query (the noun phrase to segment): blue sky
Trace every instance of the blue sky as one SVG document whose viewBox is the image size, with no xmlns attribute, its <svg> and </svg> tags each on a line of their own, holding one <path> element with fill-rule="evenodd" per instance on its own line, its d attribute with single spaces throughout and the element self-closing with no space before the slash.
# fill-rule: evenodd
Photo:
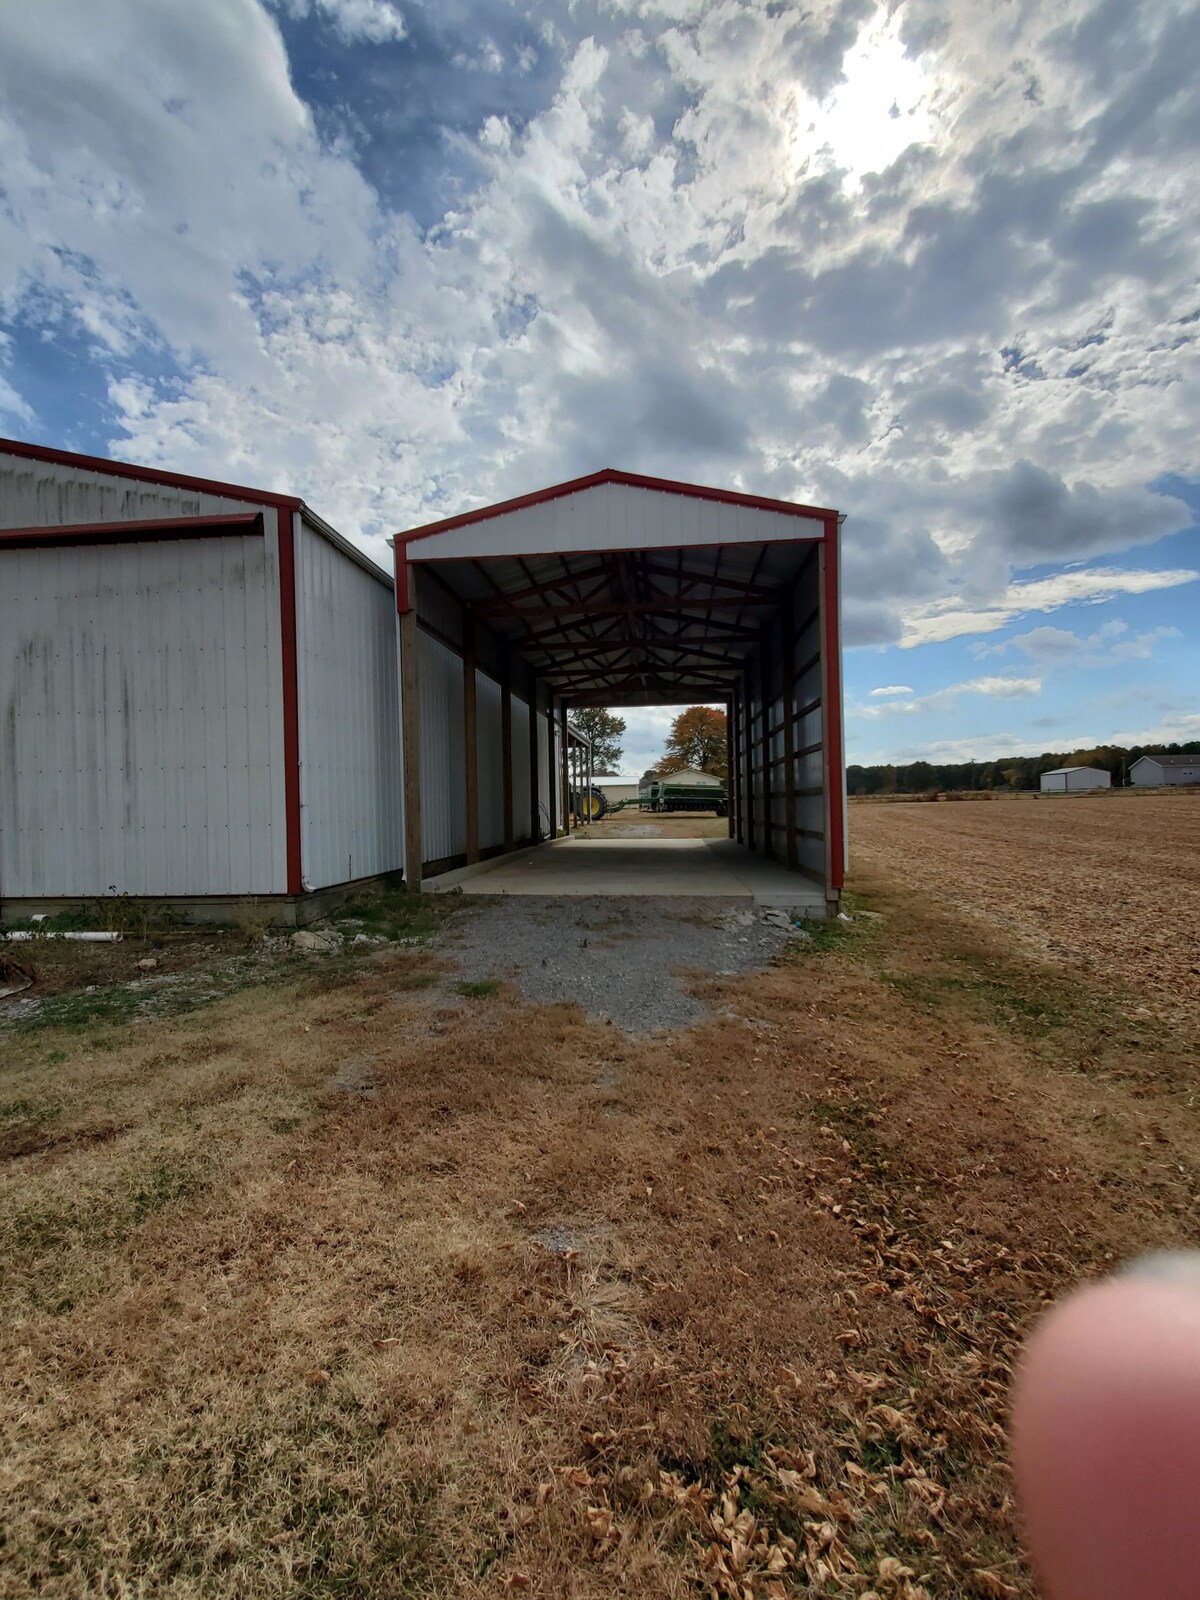
<svg viewBox="0 0 1200 1600">
<path fill-rule="evenodd" d="M 210 0 L 193 7 L 148 0 L 45 0 L 0 11 L 0 430 L 23 438 L 295 490 L 378 557 L 389 532 L 609 464 L 844 509 L 847 726 L 850 759 L 962 758 L 1083 743 L 1200 737 L 1197 654 L 1200 298 L 1195 279 L 1200 11 L 1182 0 L 1072 0 L 987 7 L 960 0 L 574 0 Z M 634 771 L 659 754 L 667 715 L 631 714 L 626 765 Z"/>
</svg>

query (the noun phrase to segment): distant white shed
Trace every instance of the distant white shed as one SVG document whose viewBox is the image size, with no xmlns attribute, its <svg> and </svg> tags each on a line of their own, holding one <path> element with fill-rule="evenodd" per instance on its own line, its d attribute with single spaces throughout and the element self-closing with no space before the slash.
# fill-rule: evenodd
<svg viewBox="0 0 1200 1600">
<path fill-rule="evenodd" d="M 1040 782 L 1041 792 L 1070 793 L 1111 787 L 1111 775 L 1107 770 L 1081 766 L 1055 769 L 1042 774 Z"/>
<path fill-rule="evenodd" d="M 639 780 L 618 775 L 601 774 L 593 777 L 593 786 L 603 792 L 611 806 L 623 801 L 637 799 L 639 792 Z"/>
<path fill-rule="evenodd" d="M 714 775 L 700 769 L 690 768 L 675 769 L 663 774 L 664 779 L 668 778 L 673 782 L 699 787 L 725 788 L 722 780 Z"/>
<path fill-rule="evenodd" d="M 1200 754 L 1162 754 L 1154 756 L 1141 756 L 1129 769 L 1130 783 L 1139 786 L 1167 786 L 1200 785 Z"/>
</svg>

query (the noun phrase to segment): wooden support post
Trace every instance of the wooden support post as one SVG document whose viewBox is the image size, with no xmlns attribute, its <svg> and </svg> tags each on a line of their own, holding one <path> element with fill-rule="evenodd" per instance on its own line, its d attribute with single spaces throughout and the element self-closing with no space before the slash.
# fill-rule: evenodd
<svg viewBox="0 0 1200 1600">
<path fill-rule="evenodd" d="M 743 694 L 744 720 L 743 740 L 745 751 L 745 817 L 746 845 L 753 851 L 756 847 L 756 835 L 753 749 L 754 719 L 750 669 L 748 665 L 743 674 L 744 690 Z"/>
<path fill-rule="evenodd" d="M 479 811 L 476 654 L 473 620 L 468 612 L 464 622 L 464 651 L 463 658 L 466 834 L 466 856 L 468 865 L 479 862 Z"/>
<path fill-rule="evenodd" d="M 785 854 L 787 867 L 794 871 L 799 867 L 796 802 L 795 759 L 795 643 L 792 611 L 794 598 L 790 590 L 779 612 L 781 649 L 780 655 L 783 729 L 785 830 Z"/>
<path fill-rule="evenodd" d="M 760 683 L 762 702 L 762 743 L 761 748 L 763 791 L 763 853 L 772 858 L 775 854 L 772 809 L 772 782 L 770 725 L 771 717 L 770 668 L 768 649 L 769 628 L 764 628 L 759 655 Z"/>
<path fill-rule="evenodd" d="M 735 687 L 729 700 L 727 722 L 728 778 L 727 786 L 730 838 L 740 839 L 740 829 L 738 783 L 739 749 L 737 723 L 737 691 Z"/>
<path fill-rule="evenodd" d="M 565 700 L 560 707 L 560 719 L 562 743 L 562 762 L 559 780 L 561 785 L 563 830 L 569 836 L 571 824 L 569 786 L 569 756 L 568 713 Z"/>
<path fill-rule="evenodd" d="M 548 754 L 548 819 L 549 835 L 552 840 L 558 838 L 558 811 L 561 792 L 561 778 L 559 773 L 557 755 L 557 721 L 553 693 L 548 696 L 546 719 Z"/>
<path fill-rule="evenodd" d="M 730 838 L 738 838 L 738 820 L 734 814 L 734 789 L 738 772 L 738 757 L 733 745 L 733 695 L 725 703 L 725 817 L 730 825 Z"/>
<path fill-rule="evenodd" d="M 420 752 L 421 718 L 419 676 L 419 639 L 416 611 L 407 611 L 399 616 L 401 671 L 401 699 L 403 766 L 404 838 L 404 869 L 406 888 L 410 893 L 420 892 L 422 875 L 422 842 Z"/>
<path fill-rule="evenodd" d="M 501 692 L 502 788 L 503 798 L 503 849 L 510 852 L 514 847 L 514 809 L 511 686 L 506 666 Z"/>
<path fill-rule="evenodd" d="M 586 757 L 586 800 L 585 805 L 587 821 L 589 828 L 592 822 L 592 795 L 594 775 L 594 754 L 593 747 L 589 744 Z"/>
<path fill-rule="evenodd" d="M 529 686 L 528 709 L 530 808 L 529 821 L 529 841 L 534 845 L 541 843 L 540 774 L 538 729 L 539 724 L 538 705 L 538 684 L 536 678 L 531 676 Z"/>
</svg>

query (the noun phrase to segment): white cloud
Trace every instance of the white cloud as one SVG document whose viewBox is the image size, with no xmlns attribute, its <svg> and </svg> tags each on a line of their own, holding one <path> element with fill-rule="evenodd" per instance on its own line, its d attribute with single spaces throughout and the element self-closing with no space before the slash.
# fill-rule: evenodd
<svg viewBox="0 0 1200 1600">
<path fill-rule="evenodd" d="M 1041 693 L 1042 684 L 1039 678 L 989 675 L 949 685 L 928 694 L 907 699 L 889 699 L 879 704 L 850 709 L 850 715 L 870 719 L 897 716 L 914 716 L 944 711 L 954 706 L 963 695 L 976 695 L 995 699 L 1010 700 L 1035 697 Z"/>
<path fill-rule="evenodd" d="M 887 697 L 901 695 L 909 695 L 916 693 L 911 686 L 903 685 L 887 685 L 874 688 L 869 691 L 869 696 L 873 698 L 880 697 Z"/>
<path fill-rule="evenodd" d="M 304 17 L 314 11 L 330 19 L 341 37 L 348 42 L 360 41 L 378 43 L 402 41 L 408 34 L 401 12 L 388 0 L 270 0 L 280 9 L 295 17 Z"/>
<path fill-rule="evenodd" d="M 1150 659 L 1159 643 L 1183 637 L 1180 629 L 1170 626 L 1161 626 L 1130 636 L 1127 622 L 1113 618 L 1087 636 L 1048 625 L 1035 628 L 995 645 L 978 644 L 970 648 L 977 657 L 1000 655 L 1014 649 L 1046 668 L 1063 665 L 1094 667 Z"/>
<path fill-rule="evenodd" d="M 962 636 L 996 631 L 1029 612 L 1050 612 L 1072 604 L 1104 602 L 1122 594 L 1142 594 L 1175 587 L 1200 580 L 1200 572 L 1192 569 L 1129 569 L 1095 568 L 1070 570 L 1047 578 L 1009 583 L 997 596 L 970 608 L 952 595 L 912 609 L 905 617 L 901 647 L 948 640 Z"/>
<path fill-rule="evenodd" d="M 608 463 L 844 507 L 848 640 L 913 644 L 997 631 L 1026 614 L 1194 581 L 1192 570 L 1122 571 L 1087 563 L 1183 527 L 1181 501 L 1145 488 L 1165 473 L 1200 474 L 1192 244 L 1197 224 L 1186 18 L 1169 5 L 1105 9 L 1077 0 L 1025 11 L 1018 37 L 1004 8 L 912 0 L 888 13 L 862 0 L 816 0 L 804 9 L 713 0 L 603 0 L 593 8 L 486 0 L 438 5 L 439 49 L 412 145 L 394 144 L 397 94 L 372 112 L 334 50 L 308 78 L 287 58 L 275 15 L 251 0 L 163 8 L 156 0 L 44 0 L 0 13 L 0 151 L 8 202 L 0 214 L 0 313 L 83 334 L 110 386 L 117 454 L 300 491 L 349 534 L 365 539 Z M 379 0 L 280 0 L 293 18 L 335 26 L 346 40 L 385 43 L 405 38 L 405 9 Z M 456 162 L 434 202 L 403 187 L 417 144 Z M 360 147 L 330 131 L 326 114 L 347 98 L 367 121 Z M 490 80 L 476 123 L 458 119 L 469 77 Z M 1024 567 L 1071 558 L 1084 564 L 1055 578 L 1013 579 Z M 413 9 L 404 72 L 424 71 Z M 508 70 L 510 79 L 450 66 L 455 54 Z"/>
</svg>

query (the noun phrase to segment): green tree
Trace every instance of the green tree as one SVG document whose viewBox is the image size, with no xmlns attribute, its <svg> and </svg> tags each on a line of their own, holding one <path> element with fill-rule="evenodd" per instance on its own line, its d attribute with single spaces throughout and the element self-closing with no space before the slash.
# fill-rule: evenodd
<svg viewBox="0 0 1200 1600">
<path fill-rule="evenodd" d="M 689 768 L 707 772 L 726 781 L 728 764 L 726 715 L 724 711 L 705 706 L 693 706 L 680 713 L 674 720 L 658 770 L 662 774 Z"/>
<path fill-rule="evenodd" d="M 594 771 L 599 772 L 618 771 L 623 751 L 620 741 L 626 730 L 626 722 L 605 708 L 588 708 L 578 710 L 571 715 L 571 722 L 592 740 Z"/>
</svg>

